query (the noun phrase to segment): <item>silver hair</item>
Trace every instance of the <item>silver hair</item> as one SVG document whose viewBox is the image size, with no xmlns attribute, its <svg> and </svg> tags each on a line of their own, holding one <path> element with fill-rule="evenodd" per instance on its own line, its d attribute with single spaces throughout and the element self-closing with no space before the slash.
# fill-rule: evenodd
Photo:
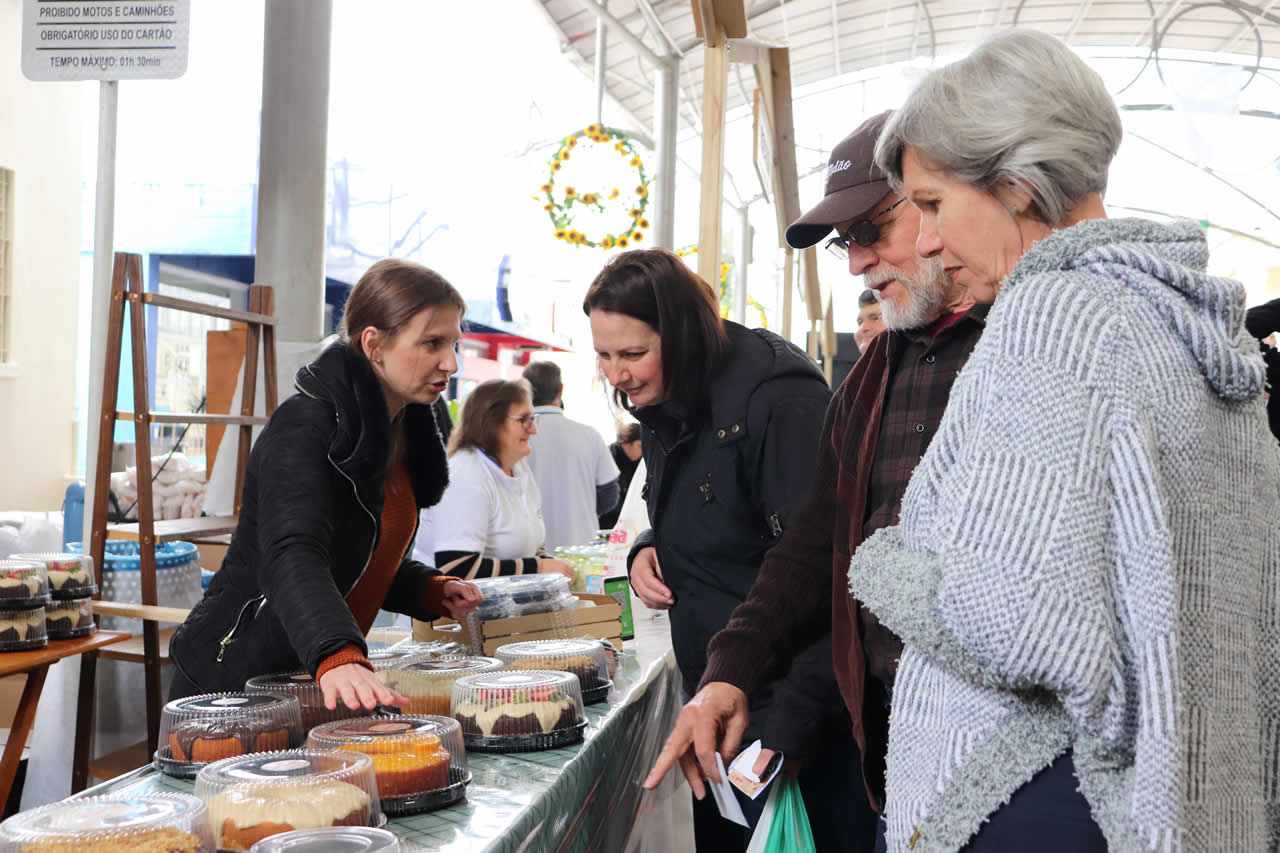
<svg viewBox="0 0 1280 853">
<path fill-rule="evenodd" d="M 957 179 L 991 191 L 1002 185 L 1017 185 L 1029 192 L 1037 212 L 1050 226 L 1065 222 L 1073 205 L 1090 192 L 1105 192 L 1109 168 L 1124 134 L 1118 111 L 1100 76 L 1058 38 L 1031 29 L 1010 29 L 988 38 L 967 57 L 931 72 L 891 117 L 879 138 L 874 158 L 894 189 L 902 189 L 902 154 L 909 146 Z"/>
</svg>

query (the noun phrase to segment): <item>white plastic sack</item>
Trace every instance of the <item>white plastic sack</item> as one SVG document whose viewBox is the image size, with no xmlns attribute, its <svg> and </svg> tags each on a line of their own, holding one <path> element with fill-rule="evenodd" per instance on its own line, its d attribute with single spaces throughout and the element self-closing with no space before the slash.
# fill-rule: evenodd
<svg viewBox="0 0 1280 853">
<path fill-rule="evenodd" d="M 19 537 L 23 553 L 36 553 L 51 552 L 56 553 L 62 550 L 62 527 L 60 515 L 56 521 L 49 513 L 31 513 L 24 521 L 19 531 Z"/>
<path fill-rule="evenodd" d="M 11 555 L 15 553 L 23 553 L 18 529 L 9 525 L 0 525 L 0 559 L 6 559 Z"/>
<path fill-rule="evenodd" d="M 638 534 L 649 527 L 647 508 L 642 496 L 643 486 L 646 479 L 646 463 L 641 459 L 634 473 L 615 526 L 608 539 L 609 545 L 606 558 L 606 578 L 625 576 L 627 572 L 626 562 L 628 554 Z"/>
</svg>

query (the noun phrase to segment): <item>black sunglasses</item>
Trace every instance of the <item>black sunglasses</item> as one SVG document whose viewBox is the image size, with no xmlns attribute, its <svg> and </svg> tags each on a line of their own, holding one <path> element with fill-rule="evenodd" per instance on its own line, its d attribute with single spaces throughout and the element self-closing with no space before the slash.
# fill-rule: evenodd
<svg viewBox="0 0 1280 853">
<path fill-rule="evenodd" d="M 869 247 L 875 244 L 880 237 L 881 227 L 875 220 L 889 213 L 906 201 L 904 197 L 894 204 L 871 216 L 853 223 L 843 235 L 839 232 L 825 244 L 826 249 L 834 255 L 846 261 L 851 243 L 864 247 Z"/>
</svg>

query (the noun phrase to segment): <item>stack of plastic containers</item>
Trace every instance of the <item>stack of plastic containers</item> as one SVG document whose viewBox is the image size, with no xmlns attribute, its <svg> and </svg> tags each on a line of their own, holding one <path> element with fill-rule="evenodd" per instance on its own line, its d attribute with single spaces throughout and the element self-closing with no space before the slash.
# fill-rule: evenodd
<svg viewBox="0 0 1280 853">
<path fill-rule="evenodd" d="M 592 639 L 557 640 L 516 642 L 500 646 L 494 654 L 506 664 L 507 670 L 556 670 L 575 674 L 579 679 L 583 702 L 591 704 L 605 700 L 612 685 L 609 675 L 607 652 L 600 641 Z"/>
<path fill-rule="evenodd" d="M 580 741 L 586 726 L 578 677 L 570 673 L 545 671 L 510 672 L 502 671 L 462 677 L 453 686 L 452 714 L 460 723 L 466 748 L 489 752 L 521 752 L 559 747 Z"/>
<path fill-rule="evenodd" d="M 0 651 L 22 651 L 43 647 L 48 643 L 46 623 L 45 606 L 50 602 L 48 577 L 44 563 L 38 561 L 8 559 L 0 561 Z"/>
<path fill-rule="evenodd" d="M 304 749 L 258 754 L 216 762 L 200 770 L 195 783 L 195 793 L 207 806 L 210 826 L 218 850 L 246 851 L 264 838 L 294 830 L 341 826 L 375 826 L 383 822 L 372 760 L 362 753 L 344 750 L 320 752 Z"/>
<path fill-rule="evenodd" d="M 160 743 L 154 757 L 154 766 L 165 774 L 192 779 L 205 764 L 250 753 L 283 750 L 302 745 L 304 734 L 297 697 L 244 693 L 220 693 L 195 696 L 169 702 L 163 710 L 160 732 Z"/>
<path fill-rule="evenodd" d="M 31 553 L 14 555 L 12 559 L 39 562 L 45 565 L 52 600 L 45 608 L 47 635 L 49 639 L 66 639 L 88 636 L 96 630 L 92 609 L 92 596 L 98 591 L 94 579 L 94 565 L 91 557 L 68 553 Z"/>
<path fill-rule="evenodd" d="M 410 701 L 406 711 L 412 714 L 431 714 L 449 716 L 453 684 L 459 677 L 502 669 L 503 661 L 489 657 L 455 657 L 413 661 L 383 671 L 380 677 L 389 687 L 405 696 Z"/>
<path fill-rule="evenodd" d="M 373 712 L 363 709 L 351 710 L 340 700 L 333 711 L 325 707 L 323 691 L 319 684 L 305 671 L 264 675 L 251 678 L 245 684 L 246 692 L 252 694 L 266 693 L 294 697 L 299 703 L 303 728 L 307 730 L 321 724 L 366 715 Z"/>
<path fill-rule="evenodd" d="M 175 793 L 140 793 L 113 796 L 72 799 L 19 813 L 0 824 L 0 853 L 61 853 L 66 850 L 81 853 L 117 853 L 122 850 L 161 851 L 168 853 L 206 853 L 214 848 L 204 804 L 197 797 Z"/>
<path fill-rule="evenodd" d="M 473 611 L 474 618 L 484 621 L 492 619 L 522 616 L 575 608 L 576 599 L 571 595 L 569 579 L 560 574 L 536 574 L 532 575 L 506 576 L 478 579 L 472 582 L 481 590 L 484 599 Z"/>
<path fill-rule="evenodd" d="M 356 751 L 370 756 L 373 761 L 383 811 L 392 816 L 414 814 L 442 807 L 461 800 L 470 777 L 466 764 L 465 752 L 459 724 L 451 717 L 398 715 L 360 718 L 318 726 L 309 733 L 307 749 L 323 750 L 328 749 Z"/>
</svg>

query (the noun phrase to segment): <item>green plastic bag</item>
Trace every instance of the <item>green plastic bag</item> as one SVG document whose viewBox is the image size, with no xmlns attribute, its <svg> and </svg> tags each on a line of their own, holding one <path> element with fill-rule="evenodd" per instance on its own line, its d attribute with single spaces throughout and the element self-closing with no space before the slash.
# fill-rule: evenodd
<svg viewBox="0 0 1280 853">
<path fill-rule="evenodd" d="M 753 834 L 747 853 L 816 853 L 816 848 L 800 789 L 797 781 L 791 777 L 780 774 L 773 784 L 760 819 Z"/>
</svg>

